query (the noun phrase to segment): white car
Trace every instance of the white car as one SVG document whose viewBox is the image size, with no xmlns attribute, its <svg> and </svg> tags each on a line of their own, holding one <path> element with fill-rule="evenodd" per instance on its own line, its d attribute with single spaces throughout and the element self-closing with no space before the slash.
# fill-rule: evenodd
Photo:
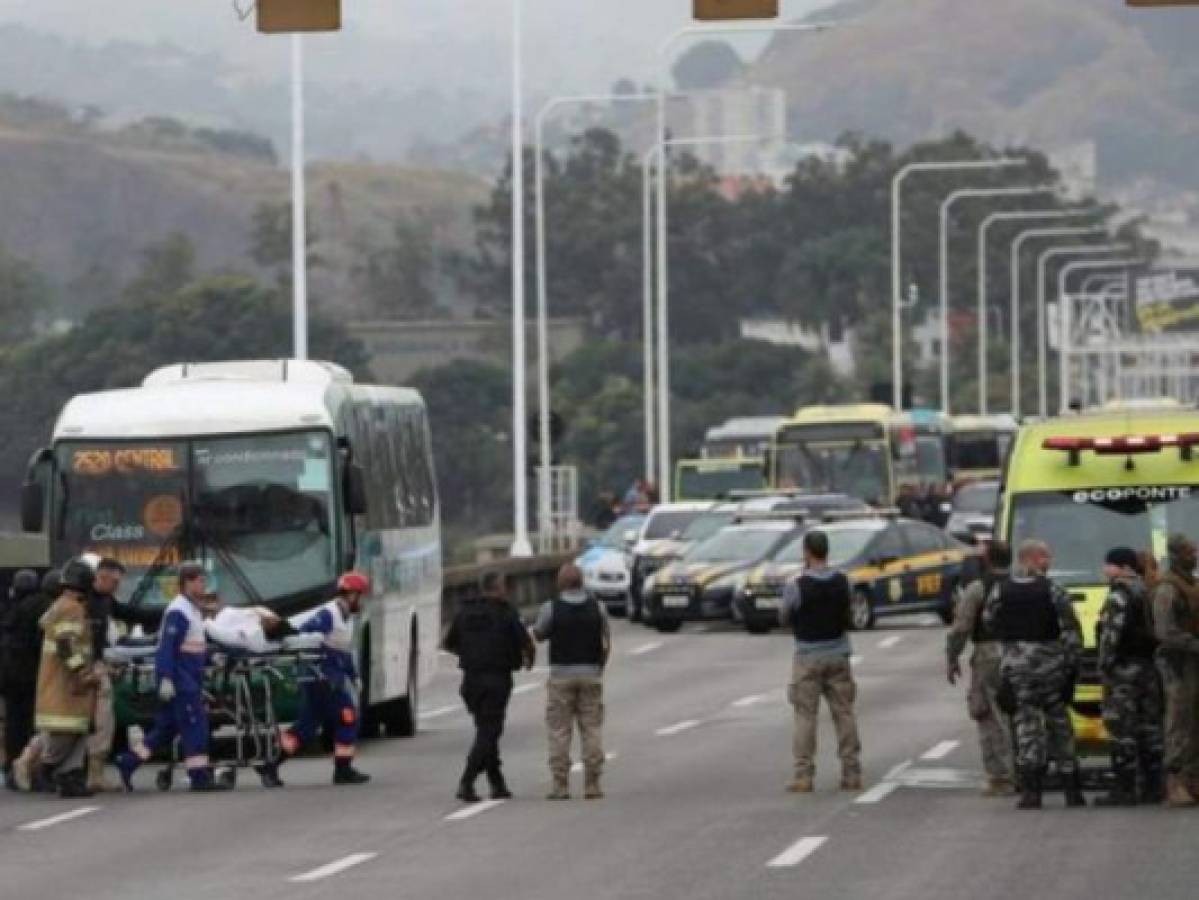
<svg viewBox="0 0 1199 900">
<path fill-rule="evenodd" d="M 629 607 L 632 559 L 631 552 L 646 517 L 640 514 L 621 517 L 587 548 L 574 562 L 583 573 L 584 588 L 588 594 L 604 603 L 611 612 L 626 613 Z"/>
</svg>

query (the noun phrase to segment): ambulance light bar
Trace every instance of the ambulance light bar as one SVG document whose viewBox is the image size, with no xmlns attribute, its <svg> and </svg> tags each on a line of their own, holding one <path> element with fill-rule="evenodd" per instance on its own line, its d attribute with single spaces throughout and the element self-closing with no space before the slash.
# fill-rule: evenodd
<svg viewBox="0 0 1199 900">
<path fill-rule="evenodd" d="M 1064 452 L 1070 454 L 1070 465 L 1078 466 L 1081 452 L 1092 451 L 1097 455 L 1126 456 L 1137 454 L 1158 453 L 1167 448 L 1178 448 L 1183 461 L 1190 461 L 1193 447 L 1199 446 L 1199 433 L 1182 433 L 1184 434 L 1132 435 L 1093 438 L 1058 436 L 1045 438 L 1042 449 Z"/>
</svg>

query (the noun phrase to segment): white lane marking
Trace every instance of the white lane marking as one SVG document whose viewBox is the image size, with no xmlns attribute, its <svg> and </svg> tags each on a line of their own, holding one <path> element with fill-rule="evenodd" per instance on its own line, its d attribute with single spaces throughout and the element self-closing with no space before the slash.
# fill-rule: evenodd
<svg viewBox="0 0 1199 900">
<path fill-rule="evenodd" d="M 884 799 L 899 787 L 899 783 L 892 781 L 882 781 L 855 798 L 854 802 L 860 804 L 868 804 L 877 803 Z"/>
<path fill-rule="evenodd" d="M 913 764 L 910 759 L 896 765 L 883 776 L 882 781 L 895 781 L 901 778 Z"/>
<path fill-rule="evenodd" d="M 99 806 L 88 806 L 78 808 L 58 815 L 17 826 L 17 830 L 34 832 L 42 830 L 64 822 L 79 818 L 99 810 Z"/>
<path fill-rule="evenodd" d="M 663 641 L 653 641 L 641 645 L 629 651 L 628 655 L 633 656 L 643 655 L 654 651 L 662 647 Z"/>
<path fill-rule="evenodd" d="M 763 702 L 769 699 L 769 694 L 757 694 L 744 697 L 732 702 L 731 706 L 735 708 L 746 708 Z"/>
<path fill-rule="evenodd" d="M 920 757 L 924 760 L 939 760 L 944 758 L 954 751 L 959 745 L 959 741 L 955 740 L 947 740 L 939 743 L 930 749 Z"/>
<path fill-rule="evenodd" d="M 468 805 L 445 817 L 445 821 L 459 821 L 471 818 L 501 805 L 506 801 L 500 800 L 487 800 Z"/>
<path fill-rule="evenodd" d="M 439 717 L 454 713 L 462 708 L 458 705 L 452 705 L 421 712 L 420 718 L 425 719 L 430 719 Z"/>
<path fill-rule="evenodd" d="M 767 867 L 772 868 L 792 867 L 800 863 L 827 841 L 827 836 L 811 836 L 801 838 L 773 859 L 767 863 Z"/>
<path fill-rule="evenodd" d="M 655 731 L 655 734 L 660 737 L 672 736 L 694 728 L 700 724 L 700 720 L 685 720 L 669 726 L 661 728 Z"/>
<path fill-rule="evenodd" d="M 572 764 L 571 769 L 571 773 L 578 773 L 583 771 L 584 765 L 582 761 L 577 761 Z M 613 753 L 605 753 L 605 762 L 611 762 L 617 758 L 617 754 Z"/>
<path fill-rule="evenodd" d="M 355 853 L 315 869 L 289 878 L 290 883 L 307 883 L 317 881 L 334 875 L 375 858 L 377 853 Z"/>
<path fill-rule="evenodd" d="M 543 687 L 543 683 L 538 682 L 536 683 L 529 683 L 521 685 L 513 689 L 513 695 L 517 695 L 527 693 Z"/>
<path fill-rule="evenodd" d="M 892 635 L 880 641 L 877 645 L 879 649 L 888 649 L 895 646 L 903 640 L 903 635 Z"/>
<path fill-rule="evenodd" d="M 864 657 L 860 654 L 850 655 L 850 662 L 851 666 L 856 666 L 862 663 Z"/>
</svg>

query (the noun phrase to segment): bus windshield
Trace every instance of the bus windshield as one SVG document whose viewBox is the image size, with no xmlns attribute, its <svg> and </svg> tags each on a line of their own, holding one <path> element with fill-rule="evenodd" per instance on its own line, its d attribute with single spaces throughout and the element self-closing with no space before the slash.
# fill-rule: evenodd
<svg viewBox="0 0 1199 900">
<path fill-rule="evenodd" d="M 677 495 L 679 500 L 698 499 L 714 499 L 738 490 L 760 490 L 765 483 L 761 462 L 755 459 L 739 462 L 712 462 L 680 465 Z"/>
<path fill-rule="evenodd" d="M 790 432 L 780 444 L 778 456 L 779 486 L 785 488 L 798 488 L 815 493 L 845 493 L 875 505 L 890 500 L 888 460 L 885 442 L 881 440 L 830 443 L 805 441 L 799 432 Z"/>
<path fill-rule="evenodd" d="M 1011 540 L 1014 547 L 1025 539 L 1041 539 L 1048 543 L 1053 554 L 1052 576 L 1068 587 L 1103 584 L 1102 565 L 1107 549 L 1124 546 L 1140 551 L 1148 551 L 1160 559 L 1164 554 L 1168 535 L 1175 532 L 1194 534 L 1199 530 L 1199 493 L 1189 486 L 1133 487 L 1119 487 L 1041 492 L 1015 495 L 1012 500 Z"/>
<path fill-rule="evenodd" d="M 227 605 L 257 604 L 327 587 L 337 577 L 336 526 L 332 444 L 326 431 L 149 442 L 61 442 L 56 449 L 59 474 L 53 536 L 56 561 L 87 550 L 118 559 L 130 570 L 122 586 L 123 601 L 138 591 L 144 604 L 166 603 L 176 592 L 169 567 L 188 557 L 203 561 L 210 574 L 210 586 Z M 143 577 L 156 563 L 167 570 L 148 582 Z"/>
</svg>

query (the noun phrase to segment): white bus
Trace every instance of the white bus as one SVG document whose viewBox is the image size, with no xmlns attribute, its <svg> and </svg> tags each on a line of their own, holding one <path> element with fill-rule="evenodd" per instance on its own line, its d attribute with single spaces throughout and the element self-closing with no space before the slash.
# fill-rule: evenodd
<svg viewBox="0 0 1199 900">
<path fill-rule="evenodd" d="M 786 419 L 781 416 L 732 417 L 721 425 L 707 429 L 701 451 L 701 458 L 708 459 L 751 458 L 762 459 L 770 445 L 778 428 Z"/>
<path fill-rule="evenodd" d="M 140 387 L 76 396 L 61 411 L 50 445 L 33 456 L 21 497 L 25 530 L 48 531 L 51 564 L 60 565 L 73 555 L 89 550 L 118 559 L 128 568 L 121 599 L 138 604 L 165 604 L 175 592 L 174 565 L 185 558 L 202 560 L 226 605 L 264 605 L 289 616 L 330 599 L 338 573 L 354 567 L 371 575 L 373 590 L 357 628 L 357 650 L 364 683 L 364 731 L 408 736 L 417 728 L 419 690 L 436 671 L 442 582 L 439 514 L 426 410 L 420 394 L 409 389 L 356 385 L 348 371 L 328 363 L 281 360 L 172 365 L 150 373 Z"/>
</svg>

